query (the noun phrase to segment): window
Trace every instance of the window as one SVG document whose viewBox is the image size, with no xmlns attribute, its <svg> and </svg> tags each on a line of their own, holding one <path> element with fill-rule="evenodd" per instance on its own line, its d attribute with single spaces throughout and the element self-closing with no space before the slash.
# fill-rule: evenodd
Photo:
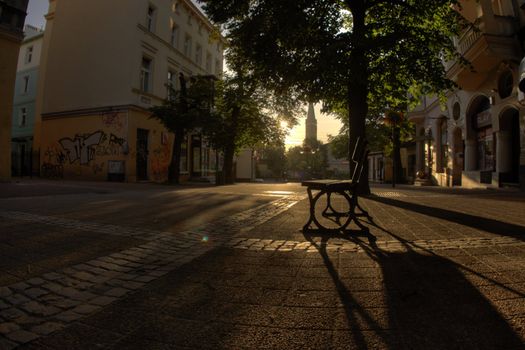
<svg viewBox="0 0 525 350">
<path fill-rule="evenodd" d="M 148 6 L 147 15 L 147 19 L 146 26 L 149 31 L 154 31 L 155 17 L 155 12 L 156 14 L 155 8 L 151 5 Z"/>
<path fill-rule="evenodd" d="M 25 107 L 21 107 L 23 108 L 20 108 L 19 121 L 19 126 L 22 127 L 26 126 L 27 118 L 27 110 Z"/>
<path fill-rule="evenodd" d="M 178 44 L 178 27 L 176 24 L 172 24 L 171 33 L 171 45 L 176 48 L 177 48 Z"/>
<path fill-rule="evenodd" d="M 141 69 L 140 80 L 140 89 L 145 92 L 149 92 L 150 91 L 151 79 L 151 70 L 152 60 L 148 58 L 144 57 L 142 59 Z"/>
<path fill-rule="evenodd" d="M 195 54 L 195 62 L 199 65 L 203 64 L 202 63 L 202 49 L 201 45 L 197 44 Z"/>
<path fill-rule="evenodd" d="M 177 79 L 176 72 L 172 70 L 168 70 L 167 81 L 167 92 L 168 99 L 170 99 L 174 98 L 173 94 L 174 90 L 176 90 L 177 87 L 176 84 Z"/>
<path fill-rule="evenodd" d="M 25 63 L 28 64 L 32 62 L 33 50 L 33 46 L 31 46 L 26 49 L 25 59 Z"/>
<path fill-rule="evenodd" d="M 206 56 L 206 59 L 205 68 L 208 73 L 211 73 L 211 66 L 212 58 L 210 53 L 208 52 Z"/>
<path fill-rule="evenodd" d="M 177 3 L 176 1 L 172 3 L 172 12 L 177 13 L 179 13 L 179 6 L 178 1 Z"/>
<path fill-rule="evenodd" d="M 29 76 L 24 76 L 23 79 L 22 93 L 24 93 L 24 94 L 28 92 L 29 84 Z"/>
<path fill-rule="evenodd" d="M 184 45 L 184 55 L 188 57 L 191 57 L 192 47 L 192 40 L 191 36 L 187 35 L 185 36 Z"/>
</svg>

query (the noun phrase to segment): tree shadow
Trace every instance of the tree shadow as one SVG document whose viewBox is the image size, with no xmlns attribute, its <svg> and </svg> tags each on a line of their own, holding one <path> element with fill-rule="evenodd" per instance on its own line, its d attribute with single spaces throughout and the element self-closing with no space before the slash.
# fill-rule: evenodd
<svg viewBox="0 0 525 350">
<path fill-rule="evenodd" d="M 499 235 L 516 238 L 521 240 L 525 240 L 525 227 L 497 220 L 459 212 L 435 207 L 412 203 L 390 198 L 386 198 L 374 196 L 368 196 L 367 199 L 388 205 L 393 206 L 426 215 L 453 222 L 462 225 Z"/>
<path fill-rule="evenodd" d="M 345 238 L 357 244 L 368 256 L 379 264 L 383 276 L 384 294 L 388 311 L 388 322 L 389 328 L 386 332 L 378 330 L 374 331 L 376 337 L 389 349 L 517 349 L 523 347 L 523 341 L 485 296 L 465 277 L 464 272 L 475 274 L 497 287 L 504 288 L 522 299 L 525 295 L 488 278 L 464 266 L 405 241 L 388 231 L 371 222 L 375 226 L 402 242 L 405 251 L 395 252 L 387 252 L 378 247 L 374 240 L 363 241 L 359 237 L 328 233 L 322 234 L 320 242 L 313 239 L 319 234 L 305 233 L 305 238 L 317 248 L 334 283 L 351 329 L 351 340 L 357 349 L 369 349 L 370 345 L 364 331 L 366 329 L 378 329 L 377 320 L 371 316 L 370 310 L 358 304 L 337 271 L 327 249 L 328 241 L 333 238 Z M 362 320 L 360 326 L 357 320 L 357 315 Z"/>
</svg>

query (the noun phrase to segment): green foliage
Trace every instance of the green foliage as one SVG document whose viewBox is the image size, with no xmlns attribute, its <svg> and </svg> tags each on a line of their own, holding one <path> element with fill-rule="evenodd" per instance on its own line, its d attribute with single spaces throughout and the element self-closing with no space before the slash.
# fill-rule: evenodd
<svg viewBox="0 0 525 350">
<path fill-rule="evenodd" d="M 167 86 L 168 92 L 168 98 L 164 101 L 162 105 L 150 108 L 151 118 L 158 120 L 166 129 L 175 134 L 175 139 L 172 149 L 172 157 L 169 168 L 168 177 L 169 182 L 179 183 L 181 146 L 183 135 L 188 132 L 204 124 L 210 117 L 210 113 L 213 95 L 213 86 L 208 77 L 192 77 L 190 87 L 186 89 L 186 82 L 185 77 L 181 74 L 180 78 L 181 84 L 181 90 L 175 91 L 171 85 Z"/>
<path fill-rule="evenodd" d="M 358 137 L 366 137 L 366 118 L 370 120 L 381 114 L 385 108 L 404 111 L 409 106 L 415 104 L 420 96 L 451 88 L 455 85 L 446 76 L 442 59 L 454 59 L 465 65 L 466 60 L 460 57 L 454 46 L 453 40 L 468 24 L 456 10 L 459 5 L 459 0 L 351 0 L 333 1 L 311 0 L 200 0 L 211 19 L 221 25 L 226 33 L 230 51 L 246 60 L 249 70 L 269 87 L 279 93 L 295 93 L 306 101 L 322 100 L 329 109 L 336 109 L 343 106 L 347 113 L 350 137 L 349 150 Z M 371 129 L 383 135 L 383 129 L 377 124 Z"/>
<path fill-rule="evenodd" d="M 321 178 L 326 177 L 326 173 L 328 165 L 327 160 L 327 146 L 321 142 L 316 140 L 306 140 L 302 146 L 297 146 L 290 148 L 286 154 L 288 176 L 293 176 L 295 174 L 302 179 L 309 178 Z"/>
<path fill-rule="evenodd" d="M 225 163 L 226 182 L 233 182 L 232 166 L 234 154 L 244 148 L 253 147 L 258 144 L 283 144 L 285 135 L 280 125 L 280 121 L 284 120 L 293 125 L 296 121 L 297 101 L 289 96 L 276 94 L 265 88 L 263 83 L 247 69 L 241 58 L 230 54 L 230 64 L 234 63 L 234 70 L 224 74 L 223 78 L 216 83 L 215 90 L 215 107 L 208 120 L 203 125 L 203 130 L 214 147 L 224 151 L 225 157 Z"/>
<path fill-rule="evenodd" d="M 162 105 L 150 108 L 151 118 L 157 119 L 169 131 L 175 133 L 180 130 L 187 132 L 202 125 L 209 117 L 212 98 L 212 90 L 209 80 L 202 77 L 192 77 L 190 86 L 187 91 L 175 90 L 170 86 L 167 86 L 169 98 L 163 101 Z"/>
<path fill-rule="evenodd" d="M 284 173 L 286 169 L 286 161 L 285 148 L 283 143 L 275 145 L 267 145 L 262 147 L 258 149 L 258 153 L 260 153 L 260 160 L 264 162 L 272 173 L 273 178 L 282 178 Z"/>
</svg>

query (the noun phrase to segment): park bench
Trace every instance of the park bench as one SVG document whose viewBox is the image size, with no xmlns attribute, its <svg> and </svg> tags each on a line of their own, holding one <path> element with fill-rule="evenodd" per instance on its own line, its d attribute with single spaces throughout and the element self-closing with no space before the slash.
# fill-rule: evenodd
<svg viewBox="0 0 525 350">
<path fill-rule="evenodd" d="M 303 227 L 303 232 L 307 232 L 315 230 L 328 231 L 344 231 L 353 220 L 358 226 L 364 231 L 368 232 L 368 228 L 361 223 L 358 219 L 359 216 L 365 216 L 370 218 L 369 214 L 359 205 L 358 198 L 359 197 L 358 190 L 359 181 L 362 175 L 364 166 L 368 156 L 367 143 L 364 139 L 358 138 L 352 154 L 351 161 L 355 164 L 353 172 L 350 180 L 337 180 L 327 179 L 303 181 L 301 184 L 307 188 L 309 203 L 309 217 L 308 221 Z M 316 216 L 316 204 L 323 195 L 327 195 L 326 202 L 326 206 L 321 213 L 322 216 L 329 219 L 338 225 L 334 228 L 328 228 L 321 224 Z M 348 204 L 348 211 L 340 212 L 333 208 L 332 203 L 332 194 L 339 194 Z M 317 227 L 310 227 L 313 223 Z M 356 212 L 358 208 L 360 212 Z"/>
</svg>

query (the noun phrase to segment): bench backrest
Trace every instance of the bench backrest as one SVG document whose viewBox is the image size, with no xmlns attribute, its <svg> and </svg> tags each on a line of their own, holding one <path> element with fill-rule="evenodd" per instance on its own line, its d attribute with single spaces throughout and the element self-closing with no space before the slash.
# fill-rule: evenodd
<svg viewBox="0 0 525 350">
<path fill-rule="evenodd" d="M 352 171 L 351 178 L 352 182 L 359 182 L 363 171 L 365 162 L 367 161 L 367 157 L 369 152 L 367 149 L 367 141 L 360 137 L 358 137 L 353 151 L 351 160 L 350 161 L 354 163 L 353 173 Z"/>
</svg>

